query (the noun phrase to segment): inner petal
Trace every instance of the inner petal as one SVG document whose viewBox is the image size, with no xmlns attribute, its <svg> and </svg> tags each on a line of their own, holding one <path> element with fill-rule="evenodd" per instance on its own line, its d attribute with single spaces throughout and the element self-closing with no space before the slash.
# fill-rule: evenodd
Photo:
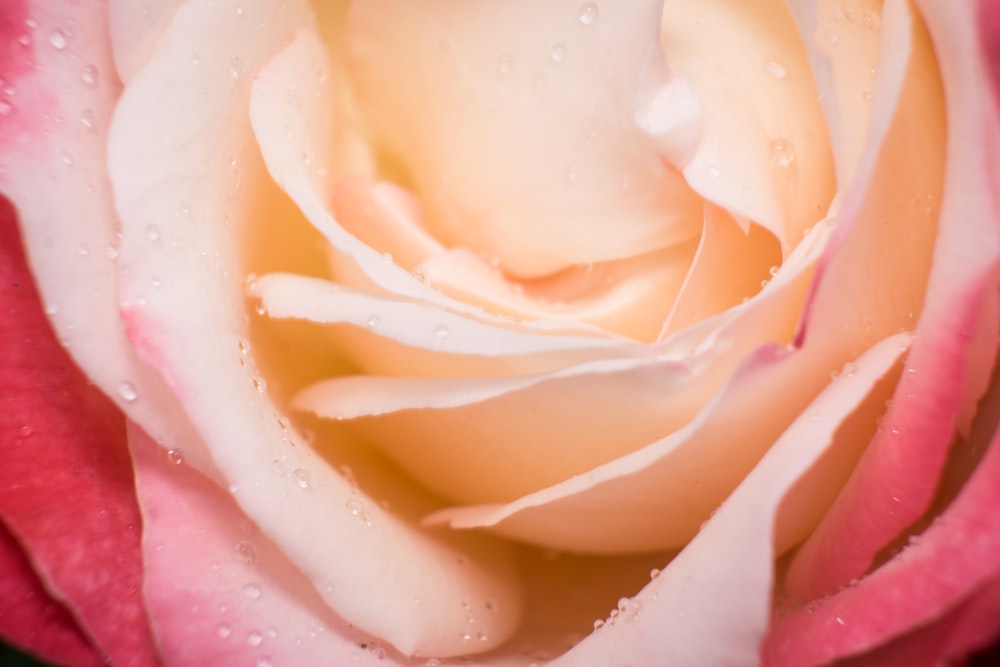
<svg viewBox="0 0 1000 667">
<path fill-rule="evenodd" d="M 675 158 L 697 142 L 698 105 L 690 101 L 691 87 L 667 76 L 659 45 L 660 1 L 601 4 L 562 0 L 546 3 L 517 0 L 499 4 L 475 0 L 458 3 L 441 0 L 413 3 L 396 0 L 363 0 L 353 4 L 348 18 L 345 54 L 364 114 L 383 152 L 404 168 L 425 205 L 431 232 L 447 246 L 460 246 L 496 258 L 505 272 L 522 277 L 549 275 L 577 264 L 604 262 L 661 249 L 695 237 L 701 229 L 701 201 L 666 157 Z M 675 100 L 671 110 L 685 117 L 636 120 L 638 111 L 652 101 Z M 656 142 L 646 133 L 655 124 Z M 676 83 L 676 94 L 663 93 Z"/>
</svg>

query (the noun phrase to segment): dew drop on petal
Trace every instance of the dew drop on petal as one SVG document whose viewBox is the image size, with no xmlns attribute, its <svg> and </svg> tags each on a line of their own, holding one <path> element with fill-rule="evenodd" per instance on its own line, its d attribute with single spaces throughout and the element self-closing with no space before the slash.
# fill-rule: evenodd
<svg viewBox="0 0 1000 667">
<path fill-rule="evenodd" d="M 260 587 L 256 584 L 252 583 L 248 583 L 243 587 L 242 592 L 248 599 L 255 600 L 259 599 L 262 595 L 262 591 Z"/>
<path fill-rule="evenodd" d="M 171 449 L 167 451 L 168 460 L 175 465 L 181 465 L 184 461 L 184 456 L 182 451 L 178 449 Z"/>
<path fill-rule="evenodd" d="M 235 551 L 240 559 L 249 564 L 254 562 L 256 558 L 256 548 L 252 543 L 245 541 L 240 541 L 235 547 Z"/>
<path fill-rule="evenodd" d="M 434 337 L 438 339 L 443 339 L 447 338 L 450 334 L 449 329 L 443 325 L 439 325 L 434 331 Z"/>
<path fill-rule="evenodd" d="M 776 80 L 783 80 L 787 75 L 787 69 L 775 60 L 772 59 L 767 61 L 765 68 L 766 72 L 773 78 Z"/>
<path fill-rule="evenodd" d="M 12 104 L 5 100 L 0 100 L 0 117 L 5 117 L 10 116 L 13 112 L 14 108 Z"/>
<path fill-rule="evenodd" d="M 579 11 L 578 18 L 579 23 L 585 26 L 593 25 L 597 21 L 599 14 L 598 4 L 590 2 L 582 5 Z"/>
<path fill-rule="evenodd" d="M 51 46 L 57 50 L 64 50 L 67 44 L 67 32 L 61 29 L 56 29 L 49 36 L 49 42 Z"/>
<path fill-rule="evenodd" d="M 504 54 L 498 57 L 497 65 L 498 71 L 502 74 L 506 74 L 510 72 L 511 68 L 511 60 L 510 55 Z"/>
<path fill-rule="evenodd" d="M 795 153 L 791 143 L 784 139 L 776 139 L 770 142 L 770 155 L 773 162 L 783 168 L 789 168 L 795 160 Z"/>
<path fill-rule="evenodd" d="M 92 87 L 96 85 L 98 80 L 98 70 L 96 66 L 92 65 L 86 65 L 83 70 L 81 76 L 82 81 L 88 86 Z"/>
<path fill-rule="evenodd" d="M 128 403 L 135 401 L 138 397 L 138 393 L 135 387 L 131 382 L 123 381 L 117 387 L 118 396 L 124 401 Z"/>
<path fill-rule="evenodd" d="M 366 324 L 369 329 L 375 329 L 380 324 L 380 320 L 379 316 L 372 314 L 367 319 Z"/>
<path fill-rule="evenodd" d="M 565 45 L 561 43 L 557 43 L 552 49 L 550 53 L 550 57 L 552 61 L 556 63 L 560 63 L 565 59 L 567 54 L 567 50 Z"/>
<path fill-rule="evenodd" d="M 251 646 L 255 647 L 260 645 L 263 641 L 263 636 L 257 631 L 251 631 L 247 637 L 247 643 Z"/>
<path fill-rule="evenodd" d="M 232 634 L 232 630 L 231 626 L 225 623 L 220 623 L 216 628 L 216 632 L 217 636 L 221 639 L 226 639 Z"/>
<path fill-rule="evenodd" d="M 298 486 L 303 489 L 308 489 L 310 484 L 309 483 L 309 478 L 308 473 L 304 470 L 300 468 L 296 468 L 293 472 L 293 476 Z"/>
</svg>

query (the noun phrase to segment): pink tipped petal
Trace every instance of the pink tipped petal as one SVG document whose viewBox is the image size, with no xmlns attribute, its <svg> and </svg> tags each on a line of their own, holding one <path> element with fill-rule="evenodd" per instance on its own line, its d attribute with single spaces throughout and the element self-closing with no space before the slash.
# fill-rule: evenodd
<svg viewBox="0 0 1000 667">
<path fill-rule="evenodd" d="M 583 263 L 620 259 L 688 240 L 698 233 L 701 202 L 658 149 L 664 142 L 672 153 L 696 141 L 697 106 L 680 90 L 667 102 L 680 118 L 657 125 L 656 131 L 684 135 L 675 141 L 651 141 L 636 114 L 669 83 L 656 37 L 662 3 L 656 0 L 602 4 L 560 0 L 540 5 L 529 0 L 497 4 L 371 0 L 352 4 L 347 24 L 345 50 L 351 79 L 357 84 L 359 101 L 385 150 L 406 169 L 426 205 L 429 225 L 448 246 L 463 246 L 495 257 L 509 274 L 533 278 Z"/>
<path fill-rule="evenodd" d="M 21 250 L 15 215 L 5 200 L 0 200 L 0 302 L 4 316 L 0 332 L 0 394 L 5 398 L 0 417 L 0 513 L 4 524 L 26 551 L 47 592 L 66 607 L 101 658 L 125 666 L 147 667 L 157 661 L 140 595 L 142 568 L 139 550 L 140 519 L 134 493 L 131 469 L 124 440 L 124 423 L 121 413 L 88 381 L 57 342 L 44 316 Z"/>
<path fill-rule="evenodd" d="M 269 538 L 246 519 L 231 496 L 178 459 L 171 457 L 133 425 L 130 429 L 130 443 L 136 465 L 137 485 L 144 516 L 145 592 L 166 667 L 196 665 L 240 666 L 347 664 L 373 664 L 380 659 L 377 640 L 349 626 L 331 611 L 312 585 Z M 378 664 L 402 665 L 397 655 Z"/>
<path fill-rule="evenodd" d="M 795 608 L 776 618 L 764 649 L 765 663 L 771 667 L 807 667 L 824 664 L 833 659 L 869 651 L 920 626 L 934 622 L 969 599 L 974 606 L 968 628 L 956 628 L 951 644 L 954 650 L 965 649 L 990 638 L 998 629 L 996 614 L 980 617 L 981 612 L 997 608 L 995 582 L 1000 574 L 1000 515 L 996 511 L 1000 498 L 1000 435 L 994 433 L 984 457 L 957 497 L 935 522 L 893 559 L 855 585 L 844 589 L 816 604 Z M 994 420 L 986 427 L 996 429 Z"/>
<path fill-rule="evenodd" d="M 938 47 L 938 55 L 945 75 L 949 120 L 948 166 L 932 270 L 914 347 L 884 422 L 885 426 L 868 450 L 829 514 L 796 556 L 785 584 L 793 595 L 809 599 L 832 591 L 863 574 L 884 545 L 925 512 L 933 495 L 963 404 L 969 401 L 969 386 L 981 388 L 981 374 L 991 368 L 996 351 L 995 308 L 986 306 L 986 300 L 995 298 L 997 261 L 1000 254 L 995 196 L 991 191 L 990 175 L 980 167 L 991 156 L 1000 155 L 998 120 L 984 99 L 983 74 L 974 55 L 961 56 L 965 49 L 974 49 L 972 17 L 929 2 L 924 8 Z M 843 290 L 843 279 L 825 277 L 830 291 Z M 889 6 L 882 30 L 895 29 L 888 17 L 900 8 Z M 970 345 L 971 341 L 993 339 L 993 344 Z M 927 109 L 913 101 L 902 109 Z M 878 194 L 881 180 L 873 179 L 872 191 Z M 967 369 L 976 366 L 976 372 L 967 376 Z M 886 263 L 884 252 L 877 261 Z"/>
<path fill-rule="evenodd" d="M 150 63 L 132 80 L 118 106 L 110 138 L 110 169 L 123 230 L 122 261 L 130 269 L 121 282 L 133 339 L 141 344 L 140 352 L 170 385 L 200 435 L 184 445 L 199 450 L 201 439 L 226 483 L 249 492 L 234 496 L 244 511 L 313 584 L 323 599 L 345 619 L 408 653 L 451 655 L 487 650 L 507 638 L 519 619 L 519 596 L 501 546 L 485 540 L 433 539 L 370 501 L 287 429 L 256 372 L 246 336 L 239 235 L 253 213 L 238 195 L 239 188 L 267 188 L 262 164 L 256 158 L 249 116 L 252 77 L 272 83 L 285 72 L 311 80 L 316 71 L 299 57 L 315 40 L 307 30 L 313 18 L 302 3 L 276 4 L 262 0 L 241 4 L 249 30 L 221 43 L 216 36 L 232 20 L 231 9 L 209 1 L 189 3 L 180 9 Z M 498 612 L 478 618 L 485 639 L 463 636 L 468 623 L 463 599 L 475 604 L 494 599 Z M 234 178 L 231 161 L 242 166 L 242 177 Z M 267 125 L 266 109 L 256 118 Z"/>
<path fill-rule="evenodd" d="M 760 664 L 758 648 L 765 633 L 770 612 L 777 516 L 788 491 L 837 440 L 839 427 L 859 407 L 870 401 L 869 392 L 878 379 L 893 367 L 901 353 L 897 339 L 890 338 L 876 345 L 855 361 L 857 372 L 829 385 L 774 443 L 760 462 L 729 496 L 681 553 L 634 598 L 625 600 L 620 616 L 595 632 L 551 665 L 642 665 L 665 664 L 680 667 L 750 667 Z"/>
<path fill-rule="evenodd" d="M 726 1 L 674 0 L 664 3 L 661 38 L 670 70 L 693 79 L 702 108 L 701 138 L 694 155 L 684 166 L 684 177 L 699 194 L 733 214 L 738 220 L 752 220 L 774 233 L 786 255 L 802 238 L 803 232 L 825 216 L 834 192 L 833 166 L 823 112 L 818 103 L 805 51 L 785 3 L 773 1 L 734 5 Z"/>
</svg>

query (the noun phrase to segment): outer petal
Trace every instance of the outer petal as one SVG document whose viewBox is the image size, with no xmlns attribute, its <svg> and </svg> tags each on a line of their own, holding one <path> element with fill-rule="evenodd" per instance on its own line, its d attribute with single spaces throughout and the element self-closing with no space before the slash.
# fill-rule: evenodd
<svg viewBox="0 0 1000 667">
<path fill-rule="evenodd" d="M 281 6 L 262 0 L 241 4 L 249 28 L 221 44 L 216 36 L 233 22 L 232 8 L 198 0 L 180 8 L 154 59 L 130 84 L 119 103 L 110 137 L 109 162 L 123 228 L 122 263 L 129 268 L 122 283 L 130 336 L 144 358 L 170 384 L 229 484 L 254 491 L 235 495 L 239 504 L 315 584 L 322 597 L 348 621 L 388 640 L 404 652 L 447 655 L 486 649 L 508 637 L 519 616 L 519 595 L 493 544 L 435 540 L 375 504 L 365 513 L 356 509 L 367 500 L 286 428 L 256 372 L 246 340 L 247 317 L 243 307 L 239 235 L 250 217 L 251 198 L 240 188 L 268 188 L 254 150 L 248 116 L 251 76 L 267 65 L 283 72 L 288 58 L 282 51 L 295 37 L 297 28 L 311 24 L 310 11 L 299 2 Z M 475 616 L 482 639 L 464 632 L 469 623 L 464 600 L 481 607 L 493 599 L 493 609 Z M 276 472 L 273 461 L 283 462 L 291 475 Z M 233 174 L 234 159 L 241 173 Z"/>
<path fill-rule="evenodd" d="M 787 586 L 793 595 L 807 599 L 834 591 L 867 571 L 879 550 L 925 512 L 934 493 L 963 403 L 970 399 L 968 386 L 981 387 L 979 376 L 993 367 L 997 337 L 995 302 L 1000 244 L 995 180 L 988 165 L 1000 155 L 1000 123 L 983 87 L 985 75 L 978 65 L 972 15 L 929 3 L 924 6 L 944 72 L 949 112 L 949 139 L 948 168 L 940 226 L 926 304 L 911 357 L 881 431 L 823 523 L 799 552 L 789 572 Z M 978 329 L 985 329 L 985 345 L 973 345 Z"/>
<path fill-rule="evenodd" d="M 276 545 L 247 520 L 231 497 L 196 471 L 172 458 L 134 426 L 129 428 L 145 522 L 144 546 L 147 568 L 145 591 L 166 666 L 208 665 L 235 666 L 372 664 L 386 657 L 386 648 L 334 615 L 310 583 L 282 553 Z M 397 657 L 381 664 L 399 665 L 404 661 Z"/>
<path fill-rule="evenodd" d="M 124 438 L 124 421 L 119 411 L 89 382 L 58 345 L 44 316 L 21 250 L 13 212 L 5 200 L 0 200 L 0 302 L 4 315 L 0 332 L 0 395 L 3 399 L 0 421 L 0 518 L 24 549 L 47 592 L 66 607 L 101 658 L 123 666 L 147 667 L 157 661 L 140 595 L 142 566 L 139 549 L 140 520 Z M 86 663 L 88 654 L 78 635 L 62 648 Z"/>
<path fill-rule="evenodd" d="M 51 597 L 18 544 L 4 525 L 0 523 L 0 637 L 43 660 L 81 667 L 95 667 L 102 662 L 100 655 L 65 608 Z"/>
</svg>

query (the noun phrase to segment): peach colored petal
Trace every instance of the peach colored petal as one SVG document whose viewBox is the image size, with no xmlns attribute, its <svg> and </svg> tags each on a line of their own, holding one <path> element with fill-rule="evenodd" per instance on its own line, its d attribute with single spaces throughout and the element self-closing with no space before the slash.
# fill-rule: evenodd
<svg viewBox="0 0 1000 667">
<path fill-rule="evenodd" d="M 541 6 L 528 0 L 496 4 L 370 0 L 352 3 L 346 33 L 345 51 L 351 79 L 357 86 L 359 100 L 381 146 L 404 167 L 424 202 L 430 228 L 447 246 L 462 246 L 496 258 L 507 273 L 533 278 L 582 263 L 614 260 L 665 247 L 694 237 L 699 229 L 701 203 L 674 167 L 665 161 L 635 118 L 646 100 L 674 83 L 667 78 L 658 49 L 656 27 L 661 5 L 657 0 L 589 6 L 574 0 L 557 0 Z M 672 128 L 693 143 L 697 119 L 672 123 Z M 684 114 L 694 115 L 697 105 L 681 103 Z"/>
<path fill-rule="evenodd" d="M 802 238 L 803 231 L 825 217 L 834 191 L 834 177 L 828 135 L 809 68 L 806 52 L 783 1 L 735 4 L 723 1 L 687 0 L 664 3 L 661 39 L 670 70 L 693 79 L 702 108 L 701 138 L 694 156 L 682 168 L 689 184 L 708 200 L 732 213 L 739 222 L 754 221 L 772 232 L 779 240 L 786 255 Z"/>
<path fill-rule="evenodd" d="M 160 644 L 164 666 L 219 665 L 358 664 L 405 664 L 398 654 L 383 662 L 390 647 L 380 647 L 377 640 L 350 626 L 332 612 L 307 578 L 287 559 L 278 546 L 245 517 L 232 497 L 198 472 L 169 456 L 133 424 L 130 429 L 130 444 L 136 466 L 137 486 L 144 514 L 145 594 Z"/>
<path fill-rule="evenodd" d="M 708 204 L 705 211 L 704 226 L 698 249 L 689 272 L 660 333 L 660 338 L 664 338 L 675 332 L 734 306 L 756 294 L 777 270 L 781 262 L 781 253 L 773 236 L 756 226 L 751 226 L 744 234 L 730 216 L 717 207 Z"/>
<path fill-rule="evenodd" d="M 885 421 L 887 428 L 878 435 L 825 520 L 798 554 L 785 584 L 794 595 L 810 597 L 832 591 L 863 574 L 884 545 L 925 511 L 932 496 L 964 402 L 970 399 L 970 387 L 982 389 L 977 373 L 990 372 L 996 352 L 995 308 L 982 306 L 995 295 L 1000 244 L 996 213 L 996 194 L 991 189 L 990 175 L 980 167 L 989 155 L 1000 155 L 995 112 L 985 100 L 984 74 L 973 55 L 959 55 L 974 44 L 972 17 L 928 2 L 923 8 L 933 32 L 945 76 L 949 118 L 948 168 L 939 229 L 925 307 L 918 325 L 916 343 Z M 969 346 L 984 323 L 994 344 Z M 981 370 L 966 377 L 966 369 L 973 365 Z M 884 18 L 883 30 L 891 28 Z M 914 101 L 909 108 L 921 108 Z"/>
<path fill-rule="evenodd" d="M 324 600 L 348 622 L 384 638 L 405 653 L 452 655 L 491 648 L 511 632 L 519 617 L 519 597 L 498 545 L 433 539 L 373 503 L 367 512 L 353 511 L 367 499 L 286 429 L 255 370 L 247 343 L 238 235 L 252 213 L 240 191 L 266 178 L 252 142 L 249 114 L 252 76 L 272 84 L 305 65 L 307 78 L 316 73 L 298 58 L 312 14 L 300 3 L 242 2 L 249 31 L 232 33 L 223 44 L 216 36 L 232 22 L 231 8 L 207 1 L 191 1 L 179 10 L 152 60 L 132 81 L 120 100 L 110 138 L 109 163 L 122 225 L 122 289 L 131 335 L 144 359 L 167 380 L 231 488 L 239 505 L 314 584 Z M 467 624 L 466 599 L 476 604 L 495 599 L 496 613 L 477 618 L 487 640 L 462 636 Z M 272 463 L 279 459 L 291 474 L 279 474 Z M 245 169 L 234 179 L 231 161 Z"/>
<path fill-rule="evenodd" d="M 790 487 L 811 468 L 835 440 L 841 423 L 866 402 L 872 385 L 893 366 L 901 353 L 897 337 L 883 341 L 855 360 L 856 372 L 830 384 L 780 436 L 754 470 L 737 487 L 682 552 L 634 598 L 625 600 L 623 611 L 551 665 L 604 664 L 667 664 L 681 666 L 727 667 L 759 665 L 758 647 L 766 631 L 770 611 L 773 561 L 777 551 L 776 518 Z M 739 377 L 734 384 L 743 384 L 774 368 L 772 359 L 763 356 L 752 363 L 758 368 Z"/>
<path fill-rule="evenodd" d="M 583 323 L 615 335 L 642 341 L 655 340 L 688 271 L 697 243 L 693 240 L 627 259 L 575 267 L 547 277 L 530 281 L 511 280 L 481 256 L 463 248 L 457 248 L 430 258 L 418 268 L 432 286 L 448 295 L 522 321 L 539 320 L 544 322 L 563 323 L 569 327 Z"/>
<path fill-rule="evenodd" d="M 743 479 L 791 421 L 807 407 L 811 395 L 826 378 L 815 371 L 823 362 L 813 350 L 792 353 L 765 347 L 749 358 L 720 392 L 694 419 L 670 436 L 599 467 L 505 505 L 465 507 L 443 510 L 427 519 L 433 523 L 447 522 L 455 528 L 490 527 L 491 532 L 556 548 L 591 553 L 626 553 L 675 548 L 686 543 L 721 500 Z M 792 396 L 781 403 L 762 410 L 762 396 Z"/>
</svg>

